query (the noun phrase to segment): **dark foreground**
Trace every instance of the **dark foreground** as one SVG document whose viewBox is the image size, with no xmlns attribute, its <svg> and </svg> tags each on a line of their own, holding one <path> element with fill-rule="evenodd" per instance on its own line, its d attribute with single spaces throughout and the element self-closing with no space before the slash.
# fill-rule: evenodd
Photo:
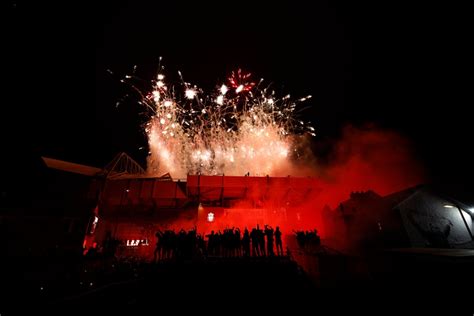
<svg viewBox="0 0 474 316">
<path fill-rule="evenodd" d="M 219 258 L 148 263 L 136 261 L 85 261 L 68 272 L 60 263 L 49 260 L 48 264 L 34 263 L 38 268 L 47 271 L 39 277 L 32 272 L 32 261 L 17 262 L 13 265 L 7 265 L 3 272 L 1 311 L 3 315 L 23 314 L 33 308 L 36 314 L 73 314 L 96 313 L 100 310 L 152 315 L 165 308 L 178 312 L 182 310 L 203 311 L 219 309 L 221 314 L 231 313 L 235 309 L 278 311 L 289 308 L 293 311 L 319 311 L 323 314 L 331 314 L 336 311 L 394 313 L 408 313 L 415 308 L 421 308 L 425 314 L 473 315 L 472 292 L 474 270 L 473 257 L 470 252 L 445 253 L 424 252 L 397 250 L 386 252 L 362 262 L 358 259 L 329 255 L 324 256 L 309 255 L 305 257 Z"/>
</svg>

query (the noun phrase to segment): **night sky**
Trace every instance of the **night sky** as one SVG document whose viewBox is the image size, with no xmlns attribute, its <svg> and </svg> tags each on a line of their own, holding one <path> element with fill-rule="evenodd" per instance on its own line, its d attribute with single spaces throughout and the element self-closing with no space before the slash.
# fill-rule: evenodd
<svg viewBox="0 0 474 316">
<path fill-rule="evenodd" d="M 45 5 L 15 1 L 2 14 L 2 23 L 4 98 L 2 106 L 4 158 L 16 168 L 28 171 L 32 162 L 41 155 L 103 167 L 118 151 L 124 151 L 140 161 L 145 161 L 146 149 L 138 150 L 147 143 L 140 125 L 146 122 L 139 105 L 129 102 L 116 107 L 116 102 L 127 92 L 118 80 L 137 64 L 138 74 L 145 79 L 150 79 L 156 74 L 158 57 L 162 56 L 167 70 L 173 77 L 179 69 L 188 81 L 208 90 L 223 82 L 232 69 L 242 68 L 273 83 L 276 90 L 298 97 L 312 94 L 311 107 L 304 115 L 314 123 L 318 133 L 312 149 L 323 158 L 330 149 L 331 140 L 338 138 L 342 127 L 348 124 L 359 126 L 370 124 L 396 131 L 413 141 L 417 156 L 427 168 L 432 181 L 463 189 L 467 193 L 473 193 L 472 143 L 472 117 L 468 113 L 473 103 L 469 92 L 472 80 L 465 77 L 472 73 L 472 63 L 469 59 L 468 22 L 461 9 L 423 6 L 366 4 L 362 6 L 336 1 L 283 1 L 262 5 L 252 2 L 225 2 L 221 5 L 178 1 L 115 1 L 107 5 Z M 118 76 L 111 76 L 106 69 L 112 70 Z"/>
</svg>

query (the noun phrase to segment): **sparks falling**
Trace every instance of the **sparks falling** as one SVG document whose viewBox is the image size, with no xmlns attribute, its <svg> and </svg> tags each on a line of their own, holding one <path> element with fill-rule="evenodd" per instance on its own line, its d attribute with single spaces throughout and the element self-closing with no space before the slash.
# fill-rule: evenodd
<svg viewBox="0 0 474 316">
<path fill-rule="evenodd" d="M 169 173 L 175 178 L 184 178 L 187 174 L 224 175 L 276 175 L 277 170 L 288 165 L 297 154 L 295 142 L 295 135 L 307 134 L 315 136 L 313 127 L 309 123 L 296 119 L 297 103 L 308 100 L 310 95 L 293 102 L 288 95 L 280 99 L 269 87 L 262 88 L 263 79 L 257 84 L 251 80 L 251 74 L 239 70 L 230 76 L 227 83 L 219 84 L 214 93 L 206 95 L 201 89 L 184 81 L 180 71 L 181 85 L 168 88 L 162 66 L 156 79 L 152 81 L 152 91 L 144 93 L 134 85 L 135 76 L 127 76 L 123 82 L 129 83 L 141 98 L 140 103 L 146 106 L 151 114 L 145 128 L 149 144 L 148 171 L 153 174 Z"/>
</svg>

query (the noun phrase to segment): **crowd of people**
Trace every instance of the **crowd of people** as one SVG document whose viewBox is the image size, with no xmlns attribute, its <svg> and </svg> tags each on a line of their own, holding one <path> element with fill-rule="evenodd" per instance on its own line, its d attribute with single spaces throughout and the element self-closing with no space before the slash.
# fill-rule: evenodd
<svg viewBox="0 0 474 316">
<path fill-rule="evenodd" d="M 227 228 L 222 231 L 212 231 L 206 235 L 199 234 L 195 228 L 188 231 L 181 229 L 178 233 L 173 230 L 157 231 L 155 235 L 157 239 L 156 247 L 154 253 L 154 261 L 175 258 L 191 258 L 195 256 L 201 256 L 238 257 L 242 256 L 246 257 L 278 256 L 284 256 L 282 237 L 282 233 L 277 225 L 274 230 L 272 227 L 266 224 L 262 230 L 258 225 L 250 230 L 246 227 L 242 232 L 238 227 Z"/>
<path fill-rule="evenodd" d="M 284 251 L 281 231 L 279 226 L 273 227 L 265 224 L 263 229 L 258 225 L 250 230 L 246 227 L 243 231 L 239 228 L 234 227 L 216 231 L 212 230 L 209 234 L 199 234 L 196 227 L 190 230 L 182 229 L 176 232 L 174 229 L 158 230 L 155 235 L 157 239 L 155 248 L 153 252 L 153 261 L 167 260 L 175 258 L 218 257 L 264 257 L 288 255 L 289 250 Z M 113 238 L 108 234 L 102 245 L 89 248 L 86 254 L 88 258 L 94 258 L 100 256 L 106 258 L 129 256 L 124 250 L 126 248 L 123 241 Z M 321 240 L 316 229 L 311 230 L 293 230 L 296 244 L 300 250 L 309 251 L 317 249 L 321 244 Z M 148 240 L 139 240 L 145 242 L 148 246 Z M 287 249 L 292 248 L 292 241 Z"/>
<path fill-rule="evenodd" d="M 312 229 L 314 230 L 302 231 L 304 230 L 293 231 L 296 235 L 296 240 L 299 248 L 303 250 L 313 250 L 321 245 L 321 240 L 316 229 Z"/>
</svg>

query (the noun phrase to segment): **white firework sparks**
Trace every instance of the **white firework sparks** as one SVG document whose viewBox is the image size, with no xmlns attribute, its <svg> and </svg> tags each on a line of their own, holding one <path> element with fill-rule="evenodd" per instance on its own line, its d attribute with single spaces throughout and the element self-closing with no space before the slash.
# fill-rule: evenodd
<svg viewBox="0 0 474 316">
<path fill-rule="evenodd" d="M 191 89 L 189 84 L 183 82 L 183 87 L 167 88 L 162 73 L 158 74 L 156 81 L 152 83 L 153 90 L 145 94 L 135 87 L 131 81 L 127 81 L 139 94 L 141 98 L 140 102 L 153 112 L 146 126 L 149 146 L 148 169 L 151 173 L 160 174 L 168 172 L 175 178 L 184 178 L 187 174 L 226 175 L 243 175 L 249 173 L 253 175 L 274 175 L 283 167 L 288 166 L 296 147 L 293 135 L 305 133 L 314 136 L 314 128 L 308 124 L 295 118 L 296 103 L 287 95 L 281 99 L 275 98 L 275 92 L 261 89 L 249 80 L 250 74 L 244 74 L 240 70 L 229 78 L 231 90 L 223 83 L 215 93 L 207 96 L 195 86 Z M 307 96 L 297 101 L 305 101 L 312 96 Z M 126 79 L 134 79 L 128 75 Z M 202 97 L 197 97 L 199 93 Z"/>
</svg>

